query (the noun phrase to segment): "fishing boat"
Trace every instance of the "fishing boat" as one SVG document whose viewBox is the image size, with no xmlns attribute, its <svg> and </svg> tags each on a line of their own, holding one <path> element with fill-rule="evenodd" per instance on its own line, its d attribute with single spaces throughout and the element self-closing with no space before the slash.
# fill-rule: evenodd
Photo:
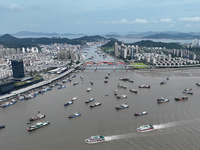
<svg viewBox="0 0 200 150">
<path fill-rule="evenodd" d="M 142 111 L 144 112 L 135 113 L 135 117 L 136 116 L 146 115 L 147 113 L 147 111 Z"/>
<path fill-rule="evenodd" d="M 188 100 L 188 97 L 184 96 L 180 96 L 182 97 L 176 97 L 175 100 L 178 101 Z"/>
<path fill-rule="evenodd" d="M 40 119 L 45 118 L 45 114 L 39 113 L 34 117 L 29 117 L 28 120 L 30 121 L 34 121 Z"/>
<path fill-rule="evenodd" d="M 117 89 L 114 90 L 114 95 L 117 95 Z"/>
<path fill-rule="evenodd" d="M 74 101 L 78 99 L 78 97 L 74 97 L 70 100 Z"/>
<path fill-rule="evenodd" d="M 75 83 L 72 84 L 75 85 L 79 84 L 79 82 L 75 82 Z"/>
<path fill-rule="evenodd" d="M 130 89 L 130 92 L 137 93 L 137 90 L 133 89 Z"/>
<path fill-rule="evenodd" d="M 199 86 L 200 86 L 200 82 L 197 82 L 196 85 Z"/>
<path fill-rule="evenodd" d="M 166 84 L 166 81 L 163 81 L 159 84 L 161 85 Z"/>
<path fill-rule="evenodd" d="M 150 85 L 139 85 L 139 88 L 150 88 Z"/>
<path fill-rule="evenodd" d="M 90 80 L 90 84 L 93 85 L 93 81 Z"/>
<path fill-rule="evenodd" d="M 5 127 L 5 125 L 0 125 L 0 129 L 6 128 Z"/>
<path fill-rule="evenodd" d="M 148 132 L 154 130 L 154 129 L 153 125 L 143 125 L 138 128 L 137 129 L 138 132 Z"/>
<path fill-rule="evenodd" d="M 105 141 L 105 137 L 104 136 L 96 135 L 97 136 L 92 136 L 87 139 L 85 139 L 85 143 L 90 144 L 92 144 L 101 142 Z"/>
<path fill-rule="evenodd" d="M 101 104 L 101 102 L 97 102 L 95 103 L 90 105 L 90 107 L 94 107 L 102 105 Z"/>
<path fill-rule="evenodd" d="M 11 100 L 10 100 L 6 102 L 5 102 L 0 106 L 3 108 L 13 105 L 17 102 L 17 101 L 13 99 Z"/>
<path fill-rule="evenodd" d="M 121 85 L 119 82 L 118 87 L 126 89 L 126 86 L 122 85 Z"/>
<path fill-rule="evenodd" d="M 169 99 L 162 97 L 157 99 L 157 103 L 162 103 L 169 102 Z"/>
<path fill-rule="evenodd" d="M 89 92 L 93 89 L 89 87 L 89 88 L 86 89 L 87 92 Z"/>
<path fill-rule="evenodd" d="M 191 91 L 183 91 L 184 94 L 191 94 L 192 96 L 193 92 Z"/>
<path fill-rule="evenodd" d="M 130 106 L 126 104 L 128 103 L 124 103 L 119 106 L 120 105 L 118 105 L 114 108 L 119 109 L 127 108 Z"/>
<path fill-rule="evenodd" d="M 118 95 L 117 94 L 117 98 L 120 99 L 127 98 L 127 95 L 120 95 L 122 96 Z"/>
<path fill-rule="evenodd" d="M 45 126 L 51 123 L 48 121 L 44 121 L 42 122 L 38 122 L 35 124 L 34 124 L 27 128 L 28 131 L 32 131 Z"/>
<path fill-rule="evenodd" d="M 63 105 L 66 106 L 73 104 L 73 101 L 69 101 L 65 104 Z"/>
<path fill-rule="evenodd" d="M 90 99 L 85 101 L 85 103 L 89 103 L 95 100 L 94 99 L 94 98 L 91 97 Z"/>
<path fill-rule="evenodd" d="M 81 116 L 81 113 L 77 112 L 76 112 L 73 114 L 68 116 L 68 118 L 72 118 L 76 117 Z"/>
<path fill-rule="evenodd" d="M 64 85 L 61 86 L 57 88 L 60 89 L 66 88 L 66 86 L 62 86 Z"/>
</svg>

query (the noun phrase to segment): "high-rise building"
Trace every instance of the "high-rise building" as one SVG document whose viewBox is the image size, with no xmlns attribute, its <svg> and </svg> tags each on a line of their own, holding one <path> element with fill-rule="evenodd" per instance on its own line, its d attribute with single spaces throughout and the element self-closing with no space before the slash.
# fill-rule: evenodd
<svg viewBox="0 0 200 150">
<path fill-rule="evenodd" d="M 12 60 L 11 62 L 13 74 L 13 78 L 21 78 L 25 77 L 24 69 L 23 60 Z"/>
<path fill-rule="evenodd" d="M 115 57 L 119 56 L 118 55 L 118 45 L 116 41 L 114 45 L 114 49 Z"/>
</svg>

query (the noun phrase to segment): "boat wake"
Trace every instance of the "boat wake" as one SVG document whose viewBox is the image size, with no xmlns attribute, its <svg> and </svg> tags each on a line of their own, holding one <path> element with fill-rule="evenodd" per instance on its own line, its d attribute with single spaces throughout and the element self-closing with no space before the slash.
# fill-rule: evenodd
<svg viewBox="0 0 200 150">
<path fill-rule="evenodd" d="M 155 135 L 154 133 L 153 135 L 151 134 L 152 135 L 147 134 L 143 134 L 136 132 L 132 133 L 118 135 L 106 136 L 105 137 L 105 141 L 109 141 L 123 139 L 138 137 L 148 136 L 152 136 Z M 183 124 L 182 120 L 181 122 L 174 122 L 161 124 L 155 125 L 153 125 L 155 131 L 156 130 L 167 128 L 178 126 L 182 124 Z M 157 134 L 159 135 L 160 133 L 156 133 L 157 136 Z"/>
</svg>

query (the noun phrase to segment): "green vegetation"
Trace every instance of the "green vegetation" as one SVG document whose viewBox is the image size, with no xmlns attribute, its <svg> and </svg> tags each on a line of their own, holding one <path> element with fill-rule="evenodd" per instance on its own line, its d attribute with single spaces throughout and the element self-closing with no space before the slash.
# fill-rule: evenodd
<svg viewBox="0 0 200 150">
<path fill-rule="evenodd" d="M 137 65 L 133 67 L 139 69 L 147 69 L 151 67 L 149 66 L 145 66 L 147 65 L 141 62 L 138 63 L 130 63 L 130 65 Z"/>
</svg>

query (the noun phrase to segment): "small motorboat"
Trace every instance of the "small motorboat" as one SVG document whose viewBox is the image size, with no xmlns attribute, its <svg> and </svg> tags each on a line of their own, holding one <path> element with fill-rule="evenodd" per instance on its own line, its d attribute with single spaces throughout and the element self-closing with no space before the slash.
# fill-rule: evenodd
<svg viewBox="0 0 200 150">
<path fill-rule="evenodd" d="M 86 89 L 87 92 L 89 92 L 93 89 L 89 87 L 89 88 Z"/>
<path fill-rule="evenodd" d="M 166 84 L 166 81 L 163 81 L 159 84 L 161 85 Z"/>
<path fill-rule="evenodd" d="M 92 136 L 87 139 L 85 139 L 85 143 L 90 144 L 92 144 L 105 141 L 105 140 L 104 136 L 95 135 L 97 136 Z"/>
</svg>

